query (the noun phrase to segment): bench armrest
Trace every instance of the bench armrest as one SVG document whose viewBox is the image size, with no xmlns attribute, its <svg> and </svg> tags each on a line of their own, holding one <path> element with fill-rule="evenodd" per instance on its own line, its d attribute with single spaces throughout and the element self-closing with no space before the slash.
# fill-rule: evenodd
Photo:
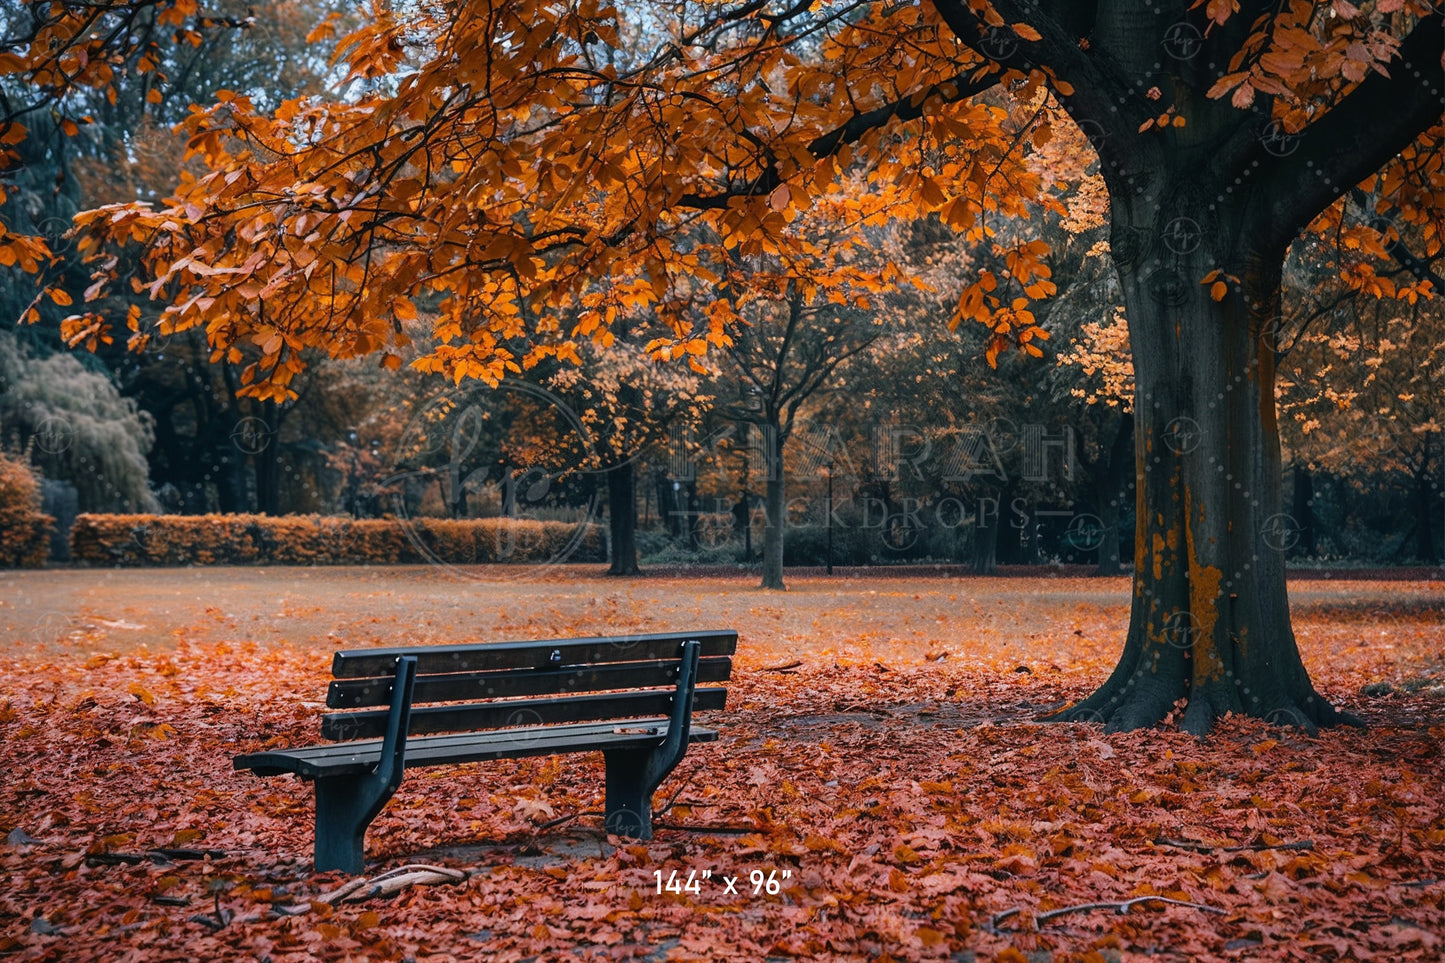
<svg viewBox="0 0 1445 963">
<path fill-rule="evenodd" d="M 398 660 L 386 730 L 380 757 L 374 777 L 377 784 L 385 786 L 393 793 L 400 784 L 404 770 L 405 752 L 417 665 L 417 658 L 413 656 L 400 656 Z"/>
<path fill-rule="evenodd" d="M 664 760 L 663 774 L 669 773 L 685 753 L 689 743 L 693 698 L 696 687 L 696 676 L 701 647 L 700 642 L 691 640 L 683 643 L 676 691 L 673 700 L 667 737 L 659 750 L 659 759 Z"/>
</svg>

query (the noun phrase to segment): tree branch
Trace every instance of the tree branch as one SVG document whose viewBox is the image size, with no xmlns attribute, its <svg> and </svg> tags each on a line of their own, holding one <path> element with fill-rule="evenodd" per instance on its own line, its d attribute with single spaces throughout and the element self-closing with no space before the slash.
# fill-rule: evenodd
<svg viewBox="0 0 1445 963">
<path fill-rule="evenodd" d="M 961 73 L 951 79 L 872 110 L 856 114 L 845 123 L 810 142 L 808 150 L 817 159 L 833 155 L 842 147 L 856 142 L 866 133 L 884 126 L 895 119 L 905 122 L 919 118 L 924 114 L 926 105 L 936 97 L 948 103 L 966 99 L 990 88 L 999 81 L 996 75 L 972 79 Z M 678 206 L 700 209 L 725 209 L 730 198 L 740 196 L 755 196 L 768 194 L 784 182 L 775 165 L 770 167 L 762 174 L 738 187 L 714 194 L 685 194 L 678 200 Z"/>
<path fill-rule="evenodd" d="M 1269 199 L 1260 216 L 1260 249 L 1282 251 L 1314 217 L 1440 120 L 1445 75 L 1440 52 L 1445 43 L 1445 15 L 1435 14 L 1421 20 L 1401 45 L 1399 62 L 1392 62 L 1390 78 L 1373 72 L 1335 107 L 1299 135 L 1296 148 L 1283 156 L 1266 153 L 1260 159 L 1261 198 Z"/>
</svg>

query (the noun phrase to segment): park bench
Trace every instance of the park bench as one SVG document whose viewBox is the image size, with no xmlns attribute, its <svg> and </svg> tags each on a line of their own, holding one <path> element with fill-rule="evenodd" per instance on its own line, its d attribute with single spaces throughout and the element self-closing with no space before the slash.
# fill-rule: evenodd
<svg viewBox="0 0 1445 963">
<path fill-rule="evenodd" d="M 650 840 L 652 793 L 683 757 L 690 742 L 716 741 L 717 730 L 692 725 L 691 711 L 723 709 L 727 689 L 703 684 L 727 682 L 738 635 L 730 630 L 522 642 L 336 651 L 326 706 L 342 710 L 322 716 L 321 733 L 330 743 L 240 755 L 233 766 L 265 776 L 291 773 L 315 783 L 315 868 L 362 871 L 365 830 L 397 789 L 406 768 L 601 750 L 605 761 L 605 827 L 612 834 Z"/>
</svg>

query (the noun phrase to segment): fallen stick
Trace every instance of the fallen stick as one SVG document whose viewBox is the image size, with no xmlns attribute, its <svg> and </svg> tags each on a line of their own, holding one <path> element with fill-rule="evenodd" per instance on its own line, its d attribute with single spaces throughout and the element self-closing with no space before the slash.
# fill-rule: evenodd
<svg viewBox="0 0 1445 963">
<path fill-rule="evenodd" d="M 1157 902 L 1194 909 L 1225 916 L 1227 911 L 1216 907 L 1155 895 L 1146 895 L 1119 902 L 1095 902 L 1064 907 L 1035 915 L 1034 920 L 1036 926 L 1068 914 L 1105 909 L 1109 909 L 1120 915 L 1126 914 L 1133 906 L 1147 902 Z M 996 914 L 990 919 L 990 927 L 994 928 L 1007 919 L 1024 911 L 1023 907 L 1014 907 Z"/>
<path fill-rule="evenodd" d="M 88 866 L 127 865 L 137 865 L 146 861 L 159 865 L 166 865 L 175 861 L 211 859 L 221 859 L 227 855 L 226 851 L 211 849 L 204 850 L 171 848 L 161 848 L 138 852 L 107 852 L 86 854 L 85 859 Z"/>
<path fill-rule="evenodd" d="M 358 902 L 372 898 L 391 895 L 411 885 L 431 885 L 465 880 L 469 875 L 464 871 L 424 864 L 409 864 L 378 875 L 369 879 L 363 878 L 352 880 L 336 889 L 317 898 L 317 902 L 334 905 L 341 902 Z"/>
<path fill-rule="evenodd" d="M 735 835 L 739 836 L 755 834 L 761 831 L 757 826 L 695 825 L 655 821 L 652 825 L 656 828 L 706 834 L 729 835 Z"/>
<path fill-rule="evenodd" d="M 765 672 L 786 673 L 796 669 L 803 665 L 803 661 L 796 661 L 776 666 L 764 667 L 761 671 Z"/>
<path fill-rule="evenodd" d="M 1237 846 L 1217 847 L 1192 840 L 1162 837 L 1155 839 L 1155 844 L 1190 850 L 1202 854 L 1217 852 L 1227 852 L 1225 853 L 1276 850 L 1312 850 L 1316 847 L 1313 841 L 1307 840 L 1276 844 L 1263 844 L 1259 843 Z"/>
</svg>

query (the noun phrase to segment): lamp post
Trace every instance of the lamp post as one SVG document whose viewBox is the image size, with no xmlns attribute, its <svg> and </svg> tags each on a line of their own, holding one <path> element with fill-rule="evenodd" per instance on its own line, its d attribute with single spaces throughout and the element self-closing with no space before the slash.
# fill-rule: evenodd
<svg viewBox="0 0 1445 963">
<path fill-rule="evenodd" d="M 826 540 L 826 574 L 833 575 L 833 463 L 830 458 L 825 465 L 827 481 L 827 496 L 826 507 L 827 511 L 826 528 L 827 533 Z"/>
</svg>

